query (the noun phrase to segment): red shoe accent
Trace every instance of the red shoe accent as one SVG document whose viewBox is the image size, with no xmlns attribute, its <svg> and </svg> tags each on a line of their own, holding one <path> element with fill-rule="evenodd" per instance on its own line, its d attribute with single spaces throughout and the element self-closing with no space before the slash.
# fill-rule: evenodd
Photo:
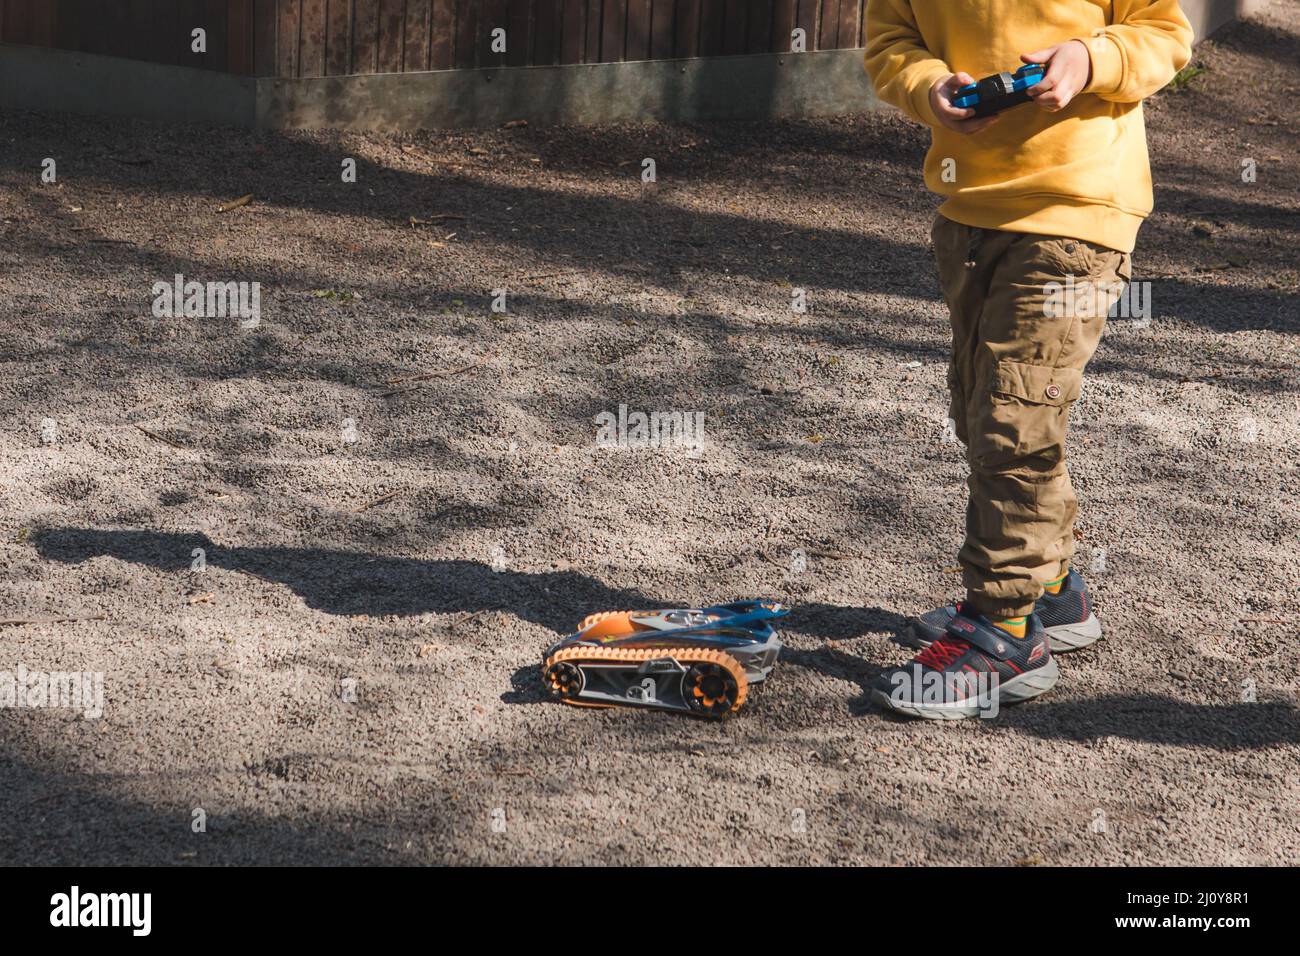
<svg viewBox="0 0 1300 956">
<path fill-rule="evenodd" d="M 942 671 L 951 663 L 964 654 L 970 647 L 969 643 L 944 637 L 935 641 L 914 659 L 914 663 Z"/>
</svg>

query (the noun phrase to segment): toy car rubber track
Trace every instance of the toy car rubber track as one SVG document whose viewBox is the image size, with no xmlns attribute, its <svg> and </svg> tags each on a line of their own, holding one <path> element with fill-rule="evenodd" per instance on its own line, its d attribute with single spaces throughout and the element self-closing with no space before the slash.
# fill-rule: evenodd
<svg viewBox="0 0 1300 956">
<path fill-rule="evenodd" d="M 577 632 L 547 649 L 542 667 L 543 683 L 550 695 L 568 704 L 599 707 L 624 706 L 680 711 L 703 717 L 724 717 L 741 709 L 754 685 L 760 684 L 771 674 L 783 645 L 771 621 L 789 612 L 776 602 L 747 601 L 701 608 L 606 612 L 590 615 L 579 624 Z"/>
<path fill-rule="evenodd" d="M 976 117 L 989 116 L 1029 101 L 1029 89 L 1041 82 L 1046 71 L 1042 64 L 1025 64 L 1014 73 L 1006 72 L 992 75 L 960 88 L 952 101 L 953 107 L 974 109 Z"/>
</svg>

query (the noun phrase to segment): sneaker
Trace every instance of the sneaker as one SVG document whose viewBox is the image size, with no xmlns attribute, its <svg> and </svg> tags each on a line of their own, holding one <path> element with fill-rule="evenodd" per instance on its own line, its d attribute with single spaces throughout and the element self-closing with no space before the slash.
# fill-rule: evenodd
<svg viewBox="0 0 1300 956">
<path fill-rule="evenodd" d="M 1052 656 L 1046 631 L 1036 614 L 1028 615 L 1026 637 L 1014 638 L 982 616 L 959 612 L 952 618 L 944 634 L 907 664 L 882 674 L 870 697 L 882 706 L 896 712 L 929 719 L 959 719 L 974 716 L 995 717 L 1001 705 L 1032 699 L 1053 688 L 1059 677 L 1058 665 Z"/>
<path fill-rule="evenodd" d="M 1088 592 L 1081 576 L 1071 569 L 1062 585 L 1060 592 L 1056 594 L 1045 592 L 1036 603 L 1033 612 L 1041 621 L 1048 635 L 1051 652 L 1064 653 L 1090 645 L 1103 637 L 1100 621 L 1093 612 Z M 910 646 L 925 648 L 943 635 L 949 623 L 958 615 L 961 605 L 959 603 L 936 609 L 911 619 L 899 638 Z"/>
</svg>

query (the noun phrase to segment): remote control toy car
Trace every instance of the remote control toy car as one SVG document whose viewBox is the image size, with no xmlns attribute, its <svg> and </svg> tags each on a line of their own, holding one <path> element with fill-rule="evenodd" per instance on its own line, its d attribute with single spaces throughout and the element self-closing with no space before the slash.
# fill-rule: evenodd
<svg viewBox="0 0 1300 956">
<path fill-rule="evenodd" d="M 619 705 L 681 711 L 704 717 L 722 717 L 740 710 L 753 686 L 766 680 L 776 663 L 783 644 L 771 621 L 788 613 L 779 603 L 755 600 L 691 609 L 602 612 L 588 616 L 579 624 L 577 632 L 547 649 L 542 668 L 543 683 L 552 696 L 569 704 L 605 707 Z"/>
<path fill-rule="evenodd" d="M 1046 72 L 1043 64 L 1028 64 L 1021 67 L 1014 73 L 1005 72 L 986 77 L 975 83 L 960 88 L 952 102 L 953 107 L 974 109 L 977 117 L 989 116 L 1029 101 L 1029 89 L 1041 82 Z"/>
</svg>

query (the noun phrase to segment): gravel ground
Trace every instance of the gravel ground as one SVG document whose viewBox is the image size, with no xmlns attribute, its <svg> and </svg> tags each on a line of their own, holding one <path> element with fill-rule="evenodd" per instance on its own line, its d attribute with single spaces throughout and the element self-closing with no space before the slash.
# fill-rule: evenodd
<svg viewBox="0 0 1300 956">
<path fill-rule="evenodd" d="M 1197 51 L 1205 72 L 1148 104 L 1158 210 L 1141 235 L 1135 278 L 1151 282 L 1152 322 L 1111 324 L 1075 412 L 1071 464 L 1082 502 L 1078 561 L 1090 578 L 1110 638 L 1065 659 L 1053 694 L 990 720 L 940 726 L 885 717 L 867 702 L 865 685 L 909 653 L 891 640 L 905 617 L 954 596 L 965 476 L 959 447 L 944 440 L 946 323 L 927 244 L 935 203 L 920 183 L 924 132 L 887 112 L 820 122 L 490 131 L 384 136 L 260 133 L 21 114 L 0 117 L 0 619 L 81 619 L 0 626 L 0 670 L 103 672 L 103 717 L 64 708 L 0 709 L 0 861 L 8 863 L 604 863 L 1287 864 L 1300 855 L 1300 721 L 1294 624 L 1300 600 L 1298 212 L 1300 1 L 1280 0 Z M 592 609 L 707 602 L 762 594 L 790 601 L 788 653 L 769 685 L 737 719 L 712 724 L 667 714 L 568 708 L 542 700 L 536 670 L 544 647 Z M 705 413 L 704 450 L 597 448 L 594 416 L 618 408 Z M 153 285 L 186 280 L 261 282 L 261 321 L 153 316 Z M 44 157 L 57 159 L 57 183 L 39 182 Z M 641 183 L 642 158 L 656 159 L 658 183 Z M 358 182 L 339 181 L 350 156 Z"/>
</svg>

